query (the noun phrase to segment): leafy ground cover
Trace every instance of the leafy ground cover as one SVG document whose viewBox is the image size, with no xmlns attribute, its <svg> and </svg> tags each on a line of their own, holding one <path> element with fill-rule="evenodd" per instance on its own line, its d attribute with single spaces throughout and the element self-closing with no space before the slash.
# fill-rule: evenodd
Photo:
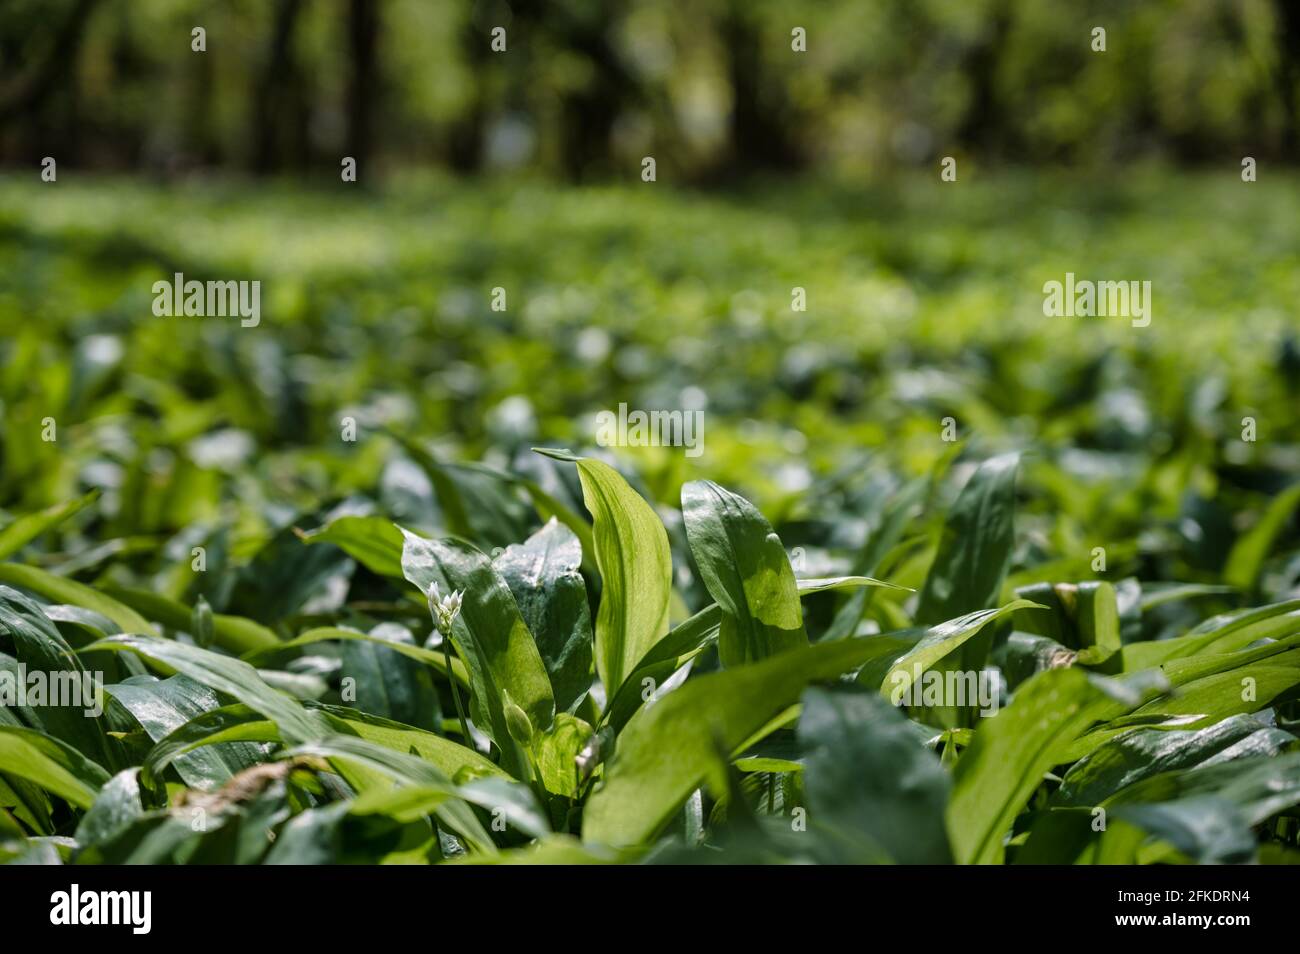
<svg viewBox="0 0 1300 954">
<path fill-rule="evenodd" d="M 1294 183 L 1150 169 L 1109 185 L 1074 177 L 1000 177 L 947 190 L 930 181 L 729 195 L 412 181 L 358 199 L 272 188 L 0 182 L 0 401 L 0 694 L 0 842 L 5 860 L 95 862 L 747 861 L 1059 863 L 1296 861 L 1300 772 L 1295 730 L 1300 669 L 1300 443 Z M 705 451 L 593 448 L 594 414 L 618 404 L 705 409 Z M 173 274 L 263 281 L 262 323 L 154 317 L 150 287 Z M 1042 285 L 1065 275 L 1152 280 L 1152 323 L 1043 317 Z M 58 695 L 103 678 L 102 706 Z M 793 287 L 806 289 L 808 311 L 790 310 Z"/>
</svg>

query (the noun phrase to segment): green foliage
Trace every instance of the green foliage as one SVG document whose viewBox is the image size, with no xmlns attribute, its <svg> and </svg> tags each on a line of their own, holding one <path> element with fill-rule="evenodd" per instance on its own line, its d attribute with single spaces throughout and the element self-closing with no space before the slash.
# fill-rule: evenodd
<svg viewBox="0 0 1300 954">
<path fill-rule="evenodd" d="M 1130 182 L 1065 190 L 1048 177 L 1012 186 L 994 176 L 940 202 L 930 182 L 737 198 L 412 182 L 410 192 L 352 201 L 265 189 L 250 199 L 209 185 L 187 194 L 69 182 L 38 196 L 21 183 L 0 182 L 0 508 L 0 856 L 96 863 L 815 861 L 1070 863 L 1282 860 L 1298 847 L 1300 679 L 1300 532 L 1296 515 L 1296 338 L 1275 305 L 1300 295 L 1283 241 L 1300 210 L 1284 173 L 1247 194 L 1206 177 L 1134 174 Z M 1077 272 L 1167 276 L 1151 328 L 1048 324 L 1021 300 L 1069 262 Z M 242 274 L 265 263 L 268 319 L 255 335 L 212 322 L 143 321 L 142 289 L 175 266 L 199 274 Z M 613 396 L 670 406 L 687 386 L 708 390 L 709 453 L 697 461 L 668 448 L 592 449 L 589 417 Z M 102 676 L 102 711 L 53 695 Z M 992 690 L 988 706 L 948 692 L 965 676 Z M 495 314 L 480 292 L 500 281 L 519 307 Z M 915 683 L 942 687 L 936 704 L 892 697 Z M 795 321 L 786 295 L 795 282 L 817 290 Z M 1246 414 L 1267 423 L 1267 442 L 1240 439 Z M 567 442 L 577 454 L 531 454 L 540 442 Z M 472 224 L 509 205 L 490 237 Z M 938 438 L 944 416 L 960 421 L 957 443 Z M 359 421 L 358 441 L 339 440 L 341 417 Z M 58 420 L 58 442 L 39 439 L 45 415 Z"/>
<path fill-rule="evenodd" d="M 268 863 L 384 860 L 401 846 L 407 860 L 574 861 L 641 858 L 694 814 L 689 837 L 737 859 L 928 863 L 1080 862 L 1132 856 L 1145 840 L 1189 861 L 1246 861 L 1294 835 L 1278 818 L 1300 801 L 1289 695 L 1300 683 L 1300 628 L 1292 601 L 1218 616 L 1180 637 L 1122 642 L 1118 589 L 1107 581 L 1021 587 L 1046 602 L 997 600 L 1011 557 L 1014 457 L 979 466 L 951 506 L 927 522 L 942 533 L 919 593 L 860 576 L 797 578 L 771 524 L 746 500 L 710 482 L 688 484 L 682 494 L 687 575 L 674 576 L 665 526 L 637 491 L 608 464 L 572 458 L 592 518 L 593 574 L 584 576 L 581 539 L 535 497 L 534 534 L 490 557 L 459 538 L 430 539 L 367 517 L 339 517 L 293 541 L 304 550 L 329 545 L 364 562 L 391 618 L 362 631 L 359 605 L 288 627 L 277 610 L 269 644 L 231 655 L 232 646 L 196 644 L 221 621 L 201 601 L 187 617 L 168 598 L 135 599 L 135 610 L 91 586 L 11 562 L 0 591 L 0 659 L 54 676 L 128 654 L 149 668 L 104 687 L 105 707 L 96 716 L 40 701 L 0 707 L 0 780 L 10 857 L 25 854 L 20 843 L 71 822 L 74 856 L 86 861 L 200 860 L 220 850 L 212 832 L 258 825 L 281 832 L 273 848 L 215 857 Z M 959 673 L 970 641 L 1014 620 L 1041 632 L 1004 631 L 981 674 L 1019 673 L 970 728 L 931 729 L 936 710 L 905 695 L 918 682 Z M 863 590 L 881 595 L 857 612 L 875 631 L 808 643 Z M 671 603 L 685 592 L 719 598 L 663 633 Z M 195 804 L 213 813 L 211 828 L 178 828 L 175 818 Z M 580 835 L 593 856 L 562 849 L 556 833 Z M 609 604 L 608 629 L 590 625 L 590 607 Z M 923 625 L 941 606 L 968 608 L 954 617 Z M 138 633 L 112 631 L 143 611 Z M 290 544 L 277 532 L 264 545 L 273 554 Z M 1114 819 L 1115 833 L 1091 824 L 1098 812 Z M 1121 674 L 1114 680 L 1088 673 L 1089 665 Z M 321 563 L 293 563 L 314 579 Z M 44 601 L 71 598 L 86 610 Z M 458 696 L 469 689 L 468 718 Z"/>
</svg>

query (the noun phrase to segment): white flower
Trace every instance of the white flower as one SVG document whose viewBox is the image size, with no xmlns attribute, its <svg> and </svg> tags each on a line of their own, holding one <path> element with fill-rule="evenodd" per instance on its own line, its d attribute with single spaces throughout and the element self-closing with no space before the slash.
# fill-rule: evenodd
<svg viewBox="0 0 1300 954">
<path fill-rule="evenodd" d="M 453 622 L 460 612 L 462 604 L 463 591 L 454 591 L 445 597 L 441 596 L 437 583 L 433 582 L 430 588 L 428 598 L 432 616 L 439 633 L 445 638 L 450 637 Z"/>
</svg>

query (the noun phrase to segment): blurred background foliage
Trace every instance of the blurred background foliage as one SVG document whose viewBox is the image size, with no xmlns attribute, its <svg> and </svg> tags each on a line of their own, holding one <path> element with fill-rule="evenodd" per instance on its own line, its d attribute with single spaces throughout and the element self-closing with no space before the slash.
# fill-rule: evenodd
<svg viewBox="0 0 1300 954">
<path fill-rule="evenodd" d="M 1300 588 L 1294 485 L 1300 470 L 1300 192 L 1294 171 L 1300 4 L 1262 0 L 1125 3 L 1040 0 L 584 3 L 291 0 L 228 3 L 7 0 L 0 20 L 0 521 L 98 491 L 99 500 L 33 546 L 29 559 L 88 581 L 152 582 L 180 599 L 196 595 L 184 554 L 199 540 L 236 565 L 337 507 L 374 509 L 425 532 L 447 531 L 435 488 L 393 434 L 432 449 L 442 462 L 471 460 L 534 477 L 561 494 L 532 445 L 590 448 L 601 409 L 706 408 L 703 457 L 668 448 L 626 448 L 617 458 L 671 524 L 683 480 L 708 476 L 755 499 L 808 576 L 847 570 L 908 482 L 929 476 L 928 528 L 978 459 L 1005 449 L 1025 450 L 1015 582 L 1090 578 L 1092 547 L 1108 547 L 1107 578 L 1231 583 L 1250 592 L 1217 601 L 1292 595 Z M 1042 285 L 1070 271 L 1082 279 L 1152 281 L 1152 323 L 1043 317 Z M 153 316 L 151 286 L 173 276 L 262 281 L 262 322 Z M 921 585 L 933 540 L 886 568 L 901 584 Z M 519 540 L 521 499 L 488 494 Z M 360 158 L 360 182 L 340 183 L 339 156 Z M 940 182 L 938 157 L 958 156 L 959 181 Z M 639 158 L 658 156 L 659 182 L 641 183 Z M 58 182 L 40 182 L 39 160 L 58 156 Z M 1241 181 L 1241 156 L 1260 160 L 1259 182 Z M 807 28 L 808 53 L 790 51 L 792 27 Z M 190 29 L 207 29 L 207 53 L 190 52 Z M 507 54 L 488 47 L 495 25 L 507 27 Z M 1107 53 L 1090 51 L 1092 27 L 1107 28 Z M 1230 569 L 1234 546 L 1263 551 Z M 807 312 L 791 310 L 793 287 L 807 290 Z M 344 418 L 359 422 L 357 442 L 342 439 Z M 508 293 L 506 312 L 489 306 L 496 286 Z M 938 439 L 951 415 L 959 442 Z"/>
<path fill-rule="evenodd" d="M 463 172 L 522 169 L 572 180 L 631 175 L 646 154 L 677 182 L 714 183 L 752 171 L 831 171 L 855 177 L 952 155 L 985 161 L 1102 163 L 1147 156 L 1204 162 L 1229 154 L 1294 160 L 1300 141 L 1300 9 L 1290 0 L 828 0 L 802 4 L 772 0 L 151 0 L 7 0 L 0 12 L 0 161 L 29 162 L 60 154 L 72 165 L 173 175 L 203 168 L 336 176 L 340 155 L 357 157 L 371 183 L 380 169 L 434 165 Z M 190 54 L 190 30 L 207 30 L 208 53 Z M 507 53 L 491 52 L 492 28 L 506 28 Z M 1107 29 L 1106 54 L 1091 51 L 1091 30 Z M 792 52 L 791 30 L 806 29 L 807 52 Z"/>
</svg>

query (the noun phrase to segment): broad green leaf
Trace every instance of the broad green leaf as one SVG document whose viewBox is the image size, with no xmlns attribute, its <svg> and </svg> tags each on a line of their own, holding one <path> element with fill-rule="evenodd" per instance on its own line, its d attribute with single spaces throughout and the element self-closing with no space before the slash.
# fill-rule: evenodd
<svg viewBox="0 0 1300 954">
<path fill-rule="evenodd" d="M 1006 708 L 982 722 L 958 760 L 953 777 L 953 789 L 946 814 L 948 831 L 957 863 L 998 864 L 1003 856 L 1003 840 L 1015 819 L 1042 782 L 1044 773 L 1057 763 L 1060 746 L 1074 738 L 1087 724 L 1089 717 L 1086 705 L 1099 695 L 1086 674 L 1076 669 L 1058 669 L 1038 674 L 1023 685 Z"/>
<path fill-rule="evenodd" d="M 50 507 L 38 512 L 19 517 L 0 530 L 0 561 L 6 560 L 42 534 L 58 525 L 97 499 L 101 495 L 98 489 L 70 501 Z"/>
<path fill-rule="evenodd" d="M 478 753 L 433 733 L 344 707 L 317 705 L 314 709 L 323 714 L 330 730 L 343 735 L 354 735 L 401 753 L 414 754 L 429 762 L 449 777 L 458 781 L 481 777 L 509 777 L 500 768 Z M 281 737 L 275 724 L 247 706 L 235 704 L 201 714 L 157 743 L 144 760 L 144 768 L 155 778 L 176 758 L 207 746 L 236 741 L 281 742 Z"/>
<path fill-rule="evenodd" d="M 1215 721 L 1235 714 L 1255 712 L 1269 705 L 1274 699 L 1300 684 L 1300 652 L 1294 652 L 1283 658 L 1255 663 L 1227 672 L 1217 673 L 1180 684 L 1177 691 L 1166 698 L 1154 700 L 1135 710 L 1135 715 L 1157 713 L 1163 716 L 1182 715 L 1198 715 L 1205 721 Z"/>
<path fill-rule="evenodd" d="M 1300 740 L 1280 729 L 1265 725 L 1250 716 L 1238 715 L 1199 730 L 1171 730 L 1137 729 L 1114 739 L 1072 766 L 1066 773 L 1052 803 L 1063 806 L 1096 806 L 1131 784 L 1163 772 L 1222 763 L 1237 759 L 1273 755 L 1300 744 Z"/>
<path fill-rule="evenodd" d="M 452 796 L 453 800 L 442 802 L 432 810 L 477 850 L 495 851 L 495 846 L 475 816 L 461 800 L 461 793 L 451 780 L 432 764 L 416 756 L 404 754 L 359 737 L 342 735 L 328 735 L 284 752 L 282 757 L 313 756 L 359 764 L 401 784 L 434 789 Z"/>
<path fill-rule="evenodd" d="M 619 731 L 643 703 L 648 689 L 651 693 L 663 684 L 670 676 L 718 638 L 722 615 L 721 607 L 713 603 L 677 625 L 647 653 L 607 707 L 602 721 Z M 864 577 L 845 577 L 801 579 L 797 581 L 800 596 L 832 590 L 877 586 L 894 587 L 888 583 Z"/>
<path fill-rule="evenodd" d="M 1228 584 L 1245 589 L 1252 587 L 1256 582 L 1269 551 L 1290 517 L 1300 504 L 1300 483 L 1296 483 L 1274 497 L 1257 523 L 1237 540 L 1229 554 L 1223 573 L 1223 578 Z"/>
<path fill-rule="evenodd" d="M 346 587 L 356 566 L 348 554 L 332 548 L 304 546 L 299 536 L 300 528 L 288 525 L 275 533 L 237 573 L 225 607 L 233 613 L 269 625 L 276 625 L 301 611 L 312 599 L 333 586 Z"/>
<path fill-rule="evenodd" d="M 412 659 L 425 663 L 448 678 L 454 678 L 461 686 L 470 687 L 468 672 L 460 660 L 453 655 L 448 662 L 448 655 L 442 652 L 394 640 L 385 634 L 384 630 L 368 633 L 337 627 L 320 627 L 308 630 L 291 640 L 245 654 L 243 658 L 252 665 L 262 665 L 274 658 L 282 651 L 295 649 L 325 641 L 340 640 L 369 641 Z"/>
<path fill-rule="evenodd" d="M 456 865 L 544 865 L 548 866 L 571 865 L 605 865 L 617 863 L 621 860 L 630 860 L 627 856 L 593 845 L 585 845 L 576 838 L 566 835 L 552 835 L 527 846 L 503 851 L 493 855 L 468 855 L 454 859 L 450 863 Z"/>
<path fill-rule="evenodd" d="M 677 625 L 646 654 L 606 707 L 604 720 L 618 732 L 642 705 L 647 689 L 652 692 L 708 645 L 717 639 L 722 615 L 720 607 L 716 604 L 710 605 Z"/>
<path fill-rule="evenodd" d="M 401 530 L 388 519 L 377 516 L 344 516 L 333 520 L 323 527 L 300 533 L 300 537 L 305 544 L 334 544 L 376 574 L 399 580 L 403 579 L 401 565 L 403 539 Z"/>
<path fill-rule="evenodd" d="M 235 743 L 279 743 L 281 739 L 275 724 L 260 713 L 242 704 L 233 704 L 201 712 L 160 739 L 147 754 L 141 766 L 145 780 L 157 779 L 172 762 L 207 747 Z"/>
<path fill-rule="evenodd" d="M 103 768 L 63 742 L 32 729 L 0 724 L 0 772 L 9 773 L 31 782 L 82 809 L 89 809 L 100 788 L 109 781 L 109 775 Z"/>
<path fill-rule="evenodd" d="M 340 846 L 339 829 L 349 813 L 351 803 L 339 802 L 301 811 L 284 825 L 262 863 L 268 865 L 328 865 L 338 861 Z"/>
<path fill-rule="evenodd" d="M 995 605 L 1008 567 L 1013 541 L 1016 475 L 1019 455 L 1012 453 L 991 458 L 983 462 L 971 476 L 949 511 L 937 552 L 920 595 L 916 618 L 918 624 L 934 624 Z"/>
<path fill-rule="evenodd" d="M 803 695 L 803 707 L 798 726 L 798 738 L 805 752 L 804 782 L 811 829 L 827 836 L 836 861 L 851 863 L 943 864 L 952 861 L 943 819 L 949 792 L 949 779 L 936 756 L 920 744 L 906 717 L 874 693 L 863 689 L 830 691 L 810 687 Z"/>
<path fill-rule="evenodd" d="M 923 673 L 958 649 L 991 622 L 1018 611 L 1037 608 L 1037 604 L 1024 600 L 1016 600 L 1001 607 L 976 611 L 932 627 L 915 647 L 897 660 L 887 674 L 880 688 L 882 693 L 896 702 L 906 694 L 909 688 Z"/>
<path fill-rule="evenodd" d="M 507 757 L 507 766 L 516 777 L 527 777 L 522 751 L 511 745 L 512 741 L 525 751 L 530 740 L 520 738 L 519 718 L 509 719 L 512 708 L 525 719 L 524 733 L 549 729 L 555 717 L 555 701 L 548 676 L 537 647 L 507 585 L 484 554 L 465 543 L 453 540 L 428 540 L 406 532 L 402 566 L 407 579 L 427 595 L 435 584 L 444 596 L 454 591 L 463 592 L 462 608 L 453 623 L 452 640 L 469 673 L 472 689 L 471 707 L 476 724 L 493 739 Z"/>
<path fill-rule="evenodd" d="M 366 740 L 399 752 L 412 753 L 431 764 L 453 780 L 462 781 L 483 777 L 509 778 L 507 773 L 479 753 L 439 735 L 372 715 L 336 706 L 319 706 L 318 709 L 326 715 L 332 728 L 340 734 L 354 734 Z"/>
<path fill-rule="evenodd" d="M 688 542 L 705 585 L 724 612 L 719 636 L 719 655 L 723 665 L 730 667 L 762 659 L 808 643 L 795 579 L 786 551 L 766 519 L 750 502 L 706 479 L 685 484 L 680 495 Z"/>
<path fill-rule="evenodd" d="M 128 710 L 154 743 L 158 743 L 179 728 L 205 712 L 218 708 L 220 704 L 213 689 L 183 675 L 176 675 L 162 680 L 149 676 L 135 677 L 123 683 L 107 687 L 108 695 Z M 188 786 L 201 789 L 213 788 L 228 781 L 235 773 L 251 767 L 263 759 L 264 751 L 256 745 L 242 744 L 207 748 L 178 757 L 175 763 L 178 773 Z"/>
<path fill-rule="evenodd" d="M 666 530 L 652 508 L 614 469 L 599 461 L 583 458 L 577 462 L 586 507 L 593 517 L 593 548 L 603 587 L 595 627 L 595 666 L 608 696 L 613 696 L 641 660 L 668 631 L 669 602 L 672 586 L 672 565 Z"/>
<path fill-rule="evenodd" d="M 381 639 L 343 641 L 340 675 L 347 683 L 348 692 L 343 699 L 357 709 L 406 724 L 432 730 L 440 723 L 442 714 L 439 700 L 428 668 L 395 650 L 381 645 L 384 639 L 414 647 L 414 639 L 408 630 L 396 623 L 385 623 L 375 627 L 373 633 Z"/>
<path fill-rule="evenodd" d="M 1128 674 L 1108 684 L 1135 687 L 1141 691 L 1130 698 L 1100 698 L 1091 708 L 1092 720 L 1100 724 L 1068 745 L 1063 761 L 1077 761 L 1114 738 L 1136 727 L 1176 729 L 1200 728 L 1235 714 L 1252 712 L 1265 707 L 1273 697 L 1295 685 L 1300 668 L 1300 634 L 1280 641 L 1232 653 L 1171 660 L 1161 668 Z"/>
<path fill-rule="evenodd" d="M 562 712 L 557 715 L 555 725 L 548 731 L 540 735 L 535 744 L 537 762 L 544 786 L 552 793 L 571 798 L 577 795 L 579 783 L 577 764 L 577 758 L 590 739 L 594 731 L 591 725 L 571 714 Z"/>
<path fill-rule="evenodd" d="M 1077 627 L 1081 647 L 1095 647 L 1102 655 L 1119 651 L 1121 647 L 1118 603 L 1114 587 L 1106 581 L 1090 581 L 1079 584 L 1075 593 L 1077 610 Z"/>
<path fill-rule="evenodd" d="M 1300 599 L 1224 614 L 1207 619 L 1184 636 L 1172 639 L 1129 644 L 1122 648 L 1124 671 L 1135 671 L 1162 664 L 1168 661 L 1202 655 L 1218 655 L 1232 652 L 1261 640 L 1277 640 L 1300 633 Z"/>
<path fill-rule="evenodd" d="M 1259 825 L 1275 815 L 1300 805 L 1300 752 L 1292 751 L 1272 758 L 1243 759 L 1166 773 L 1148 778 L 1123 790 L 1111 803 L 1116 806 L 1160 802 L 1171 802 L 1209 796 L 1221 799 L 1235 806 L 1249 827 Z"/>
<path fill-rule="evenodd" d="M 106 586 L 104 592 L 134 610 L 172 630 L 188 631 L 192 625 L 193 610 L 184 604 L 159 594 L 142 589 Z M 280 641 L 274 631 L 252 620 L 243 617 L 219 613 L 213 613 L 214 645 L 234 653 L 244 653 L 278 645 Z M 131 632 L 129 628 L 123 627 L 124 631 Z"/>
<path fill-rule="evenodd" d="M 138 768 L 128 768 L 114 775 L 99 791 L 92 805 L 79 822 L 76 831 L 76 838 L 79 844 L 86 845 L 108 840 L 140 817 L 144 810 L 142 805 L 138 781 Z"/>
<path fill-rule="evenodd" d="M 580 571 L 582 551 L 578 538 L 564 525 L 553 518 L 523 544 L 510 545 L 493 560 L 493 566 L 508 585 L 521 614 L 534 638 L 550 679 L 558 711 L 572 711 L 591 687 L 593 640 L 586 586 Z"/>
<path fill-rule="evenodd" d="M 296 742 L 318 738 L 324 730 L 320 719 L 312 715 L 297 702 L 269 687 L 246 662 L 186 644 L 147 636 L 121 635 L 107 638 L 92 644 L 81 651 L 108 650 L 123 652 L 132 652 L 177 671 L 217 691 L 230 695 L 273 720 L 287 741 Z"/>
<path fill-rule="evenodd" d="M 730 754 L 779 713 L 797 702 L 804 688 L 812 682 L 833 679 L 860 666 L 876 654 L 894 649 L 893 641 L 868 638 L 844 640 L 791 651 L 764 661 L 692 679 L 633 716 L 619 736 L 616 752 L 604 784 L 587 802 L 583 824 L 583 839 L 619 846 L 644 843 L 651 839 L 717 763 L 719 747 Z"/>
<path fill-rule="evenodd" d="M 128 606 L 97 590 L 72 580 L 33 567 L 15 564 L 0 564 L 0 583 L 6 583 L 25 589 L 56 602 L 71 604 L 95 611 L 109 618 L 126 633 L 155 634 L 154 630 L 145 619 Z M 189 614 L 187 610 L 186 617 L 188 623 Z"/>
<path fill-rule="evenodd" d="M 1080 653 L 1048 637 L 1026 632 L 1014 631 L 992 652 L 991 661 L 998 666 L 1006 680 L 1009 689 L 1014 690 L 1025 681 L 1039 672 L 1076 664 Z"/>
<path fill-rule="evenodd" d="M 0 684 L 16 692 L 20 681 L 31 691 L 35 679 L 46 695 L 38 701 L 29 698 L 27 706 L 13 708 L 15 715 L 20 711 L 29 722 L 80 751 L 85 756 L 110 769 L 119 767 L 121 756 L 113 740 L 106 735 L 110 725 L 103 716 L 102 677 L 86 669 L 40 606 L 16 590 L 0 585 L 0 636 L 12 640 L 16 654 L 11 667 L 8 657 L 0 656 Z M 0 693 L 0 711 L 17 702 L 3 699 L 9 693 Z"/>
<path fill-rule="evenodd" d="M 1201 864 L 1236 864 L 1251 861 L 1255 854 L 1256 842 L 1248 824 L 1236 806 L 1226 800 L 1211 795 L 1158 804 L 1138 804 L 1117 806 L 1113 811 L 1116 818 L 1126 822 L 1170 844 L 1193 862 Z"/>
</svg>

